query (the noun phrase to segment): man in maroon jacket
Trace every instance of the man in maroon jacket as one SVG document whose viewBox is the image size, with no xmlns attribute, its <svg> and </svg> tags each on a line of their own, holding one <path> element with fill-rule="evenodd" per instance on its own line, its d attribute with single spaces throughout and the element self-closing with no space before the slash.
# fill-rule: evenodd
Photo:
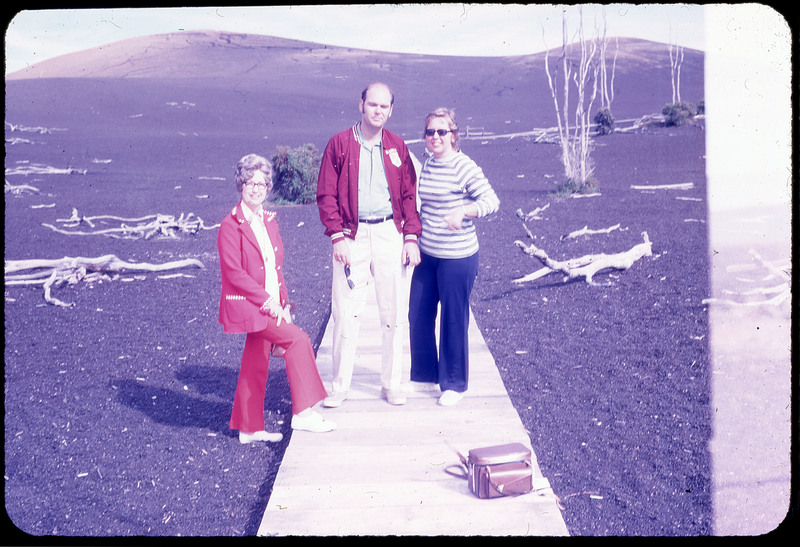
<svg viewBox="0 0 800 547">
<path fill-rule="evenodd" d="M 351 382 L 359 327 L 359 317 L 365 305 L 368 287 L 374 282 L 382 330 L 382 395 L 391 404 L 405 404 L 401 387 L 403 339 L 395 334 L 407 324 L 408 285 L 405 274 L 406 266 L 415 266 L 421 261 L 417 242 L 421 229 L 416 200 L 416 174 L 410 154 L 403 140 L 383 127 L 392 115 L 394 96 L 386 84 L 372 83 L 363 91 L 359 106 L 362 121 L 332 137 L 324 152 L 318 180 L 317 199 L 321 220 L 333 245 L 332 313 L 333 323 L 333 392 L 323 403 L 329 407 L 339 407 L 347 397 Z"/>
</svg>

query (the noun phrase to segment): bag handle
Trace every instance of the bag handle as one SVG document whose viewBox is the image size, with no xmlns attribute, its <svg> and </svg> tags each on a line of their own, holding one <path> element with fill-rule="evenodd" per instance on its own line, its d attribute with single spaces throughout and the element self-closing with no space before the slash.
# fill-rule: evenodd
<svg viewBox="0 0 800 547">
<path fill-rule="evenodd" d="M 452 445 L 446 440 L 445 439 L 445 444 L 452 450 L 455 452 L 461 462 L 462 465 L 466 467 L 467 465 L 467 458 L 456 448 Z"/>
<path fill-rule="evenodd" d="M 461 465 L 452 465 L 445 467 L 444 471 L 449 474 L 455 477 L 463 479 L 468 479 L 468 473 L 465 467 Z M 457 468 L 458 472 L 455 471 Z"/>
<path fill-rule="evenodd" d="M 447 441 L 445 440 L 445 444 L 452 450 L 455 452 L 461 462 L 460 465 L 450 465 L 444 469 L 445 472 L 451 475 L 459 478 L 468 479 L 469 471 L 467 462 L 467 458 L 457 449 Z M 459 473 L 452 471 L 454 468 L 459 470 Z"/>
</svg>

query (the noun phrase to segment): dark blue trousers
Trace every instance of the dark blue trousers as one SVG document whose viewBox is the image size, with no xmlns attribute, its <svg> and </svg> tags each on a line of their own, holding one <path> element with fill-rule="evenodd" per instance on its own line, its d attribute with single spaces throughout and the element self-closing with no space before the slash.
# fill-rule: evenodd
<svg viewBox="0 0 800 547">
<path fill-rule="evenodd" d="M 409 319 L 412 381 L 438 383 L 442 391 L 449 390 L 463 392 L 467 390 L 469 361 L 468 351 L 469 299 L 478 271 L 478 253 L 464 259 L 440 259 L 422 253 L 421 263 L 415 267 L 411 282 L 409 301 Z M 435 328 L 439 303 L 441 308 L 439 348 L 437 352 Z"/>
</svg>

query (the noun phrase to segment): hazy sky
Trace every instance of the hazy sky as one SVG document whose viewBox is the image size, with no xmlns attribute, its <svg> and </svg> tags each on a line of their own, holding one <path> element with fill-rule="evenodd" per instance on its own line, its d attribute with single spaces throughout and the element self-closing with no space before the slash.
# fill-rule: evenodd
<svg viewBox="0 0 800 547">
<path fill-rule="evenodd" d="M 520 55 L 536 53 L 561 44 L 562 5 L 493 4 L 378 4 L 374 5 L 319 5 L 256 7 L 150 8 L 49 10 L 23 10 L 11 20 L 6 33 L 7 74 L 49 58 L 132 37 L 188 30 L 216 30 L 278 36 L 327 44 L 377 50 L 450 55 Z M 586 33 L 592 33 L 595 24 L 601 23 L 604 11 L 608 35 L 644 38 L 665 43 L 674 43 L 703 50 L 704 20 L 702 6 L 685 4 L 646 5 L 616 4 L 606 6 L 587 4 L 583 8 Z M 577 28 L 578 7 L 572 6 L 567 10 L 571 31 Z"/>
</svg>

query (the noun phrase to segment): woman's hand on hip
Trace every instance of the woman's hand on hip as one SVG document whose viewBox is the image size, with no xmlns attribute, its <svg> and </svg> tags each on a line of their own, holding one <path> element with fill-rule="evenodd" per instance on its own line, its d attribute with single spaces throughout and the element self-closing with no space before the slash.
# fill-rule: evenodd
<svg viewBox="0 0 800 547">
<path fill-rule="evenodd" d="M 444 219 L 446 225 L 449 230 L 453 231 L 462 229 L 462 223 L 465 216 L 465 211 L 463 206 L 460 206 L 453 209 L 446 215 Z"/>
</svg>

